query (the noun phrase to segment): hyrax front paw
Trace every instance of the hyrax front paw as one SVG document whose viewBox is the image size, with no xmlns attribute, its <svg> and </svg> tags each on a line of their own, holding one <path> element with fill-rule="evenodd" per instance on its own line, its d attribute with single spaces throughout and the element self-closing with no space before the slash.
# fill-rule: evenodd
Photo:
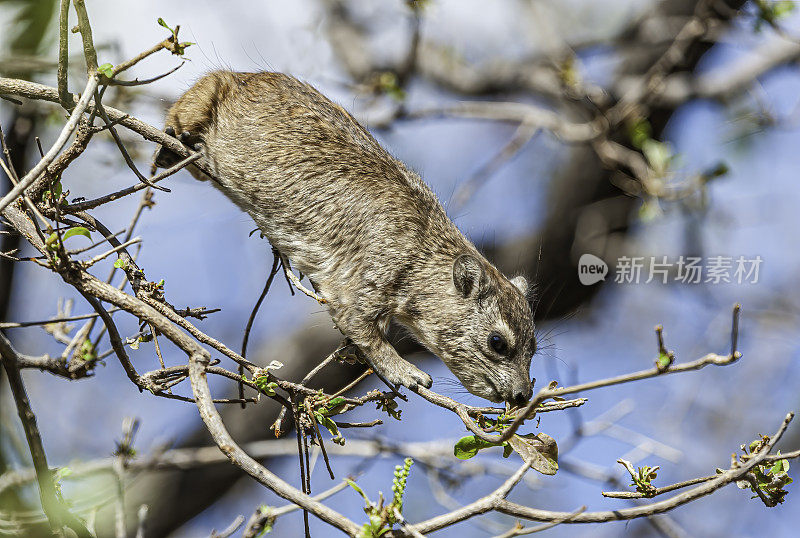
<svg viewBox="0 0 800 538">
<path fill-rule="evenodd" d="M 161 145 L 156 152 L 154 158 L 154 163 L 157 168 L 168 168 L 176 164 L 180 161 L 180 157 L 172 151 Z M 170 136 L 175 136 L 175 131 L 173 127 L 170 126 L 165 129 L 165 133 Z"/>
<path fill-rule="evenodd" d="M 380 374 L 389 382 L 396 385 L 401 385 L 410 388 L 414 388 L 420 385 L 426 388 L 430 388 L 432 384 L 432 378 L 427 374 L 415 366 L 405 360 L 401 360 L 390 364 L 385 367 L 381 367 L 381 365 L 377 365 Z"/>
<path fill-rule="evenodd" d="M 157 151 L 154 159 L 155 165 L 159 168 L 170 168 L 182 160 L 182 157 L 162 146 Z M 182 143 L 198 151 L 199 137 L 190 131 L 185 131 L 176 136 Z M 170 126 L 165 129 L 165 133 L 170 136 L 176 137 L 175 129 Z"/>
</svg>

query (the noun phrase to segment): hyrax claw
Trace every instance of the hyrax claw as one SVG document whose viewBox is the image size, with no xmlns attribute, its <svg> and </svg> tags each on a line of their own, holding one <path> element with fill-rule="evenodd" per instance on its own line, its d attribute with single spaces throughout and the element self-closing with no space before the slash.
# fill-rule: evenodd
<svg viewBox="0 0 800 538">
<path fill-rule="evenodd" d="M 392 367 L 385 377 L 394 384 L 401 385 L 413 390 L 419 385 L 429 388 L 432 386 L 432 378 L 427 374 L 415 366 L 404 360 L 399 364 Z"/>
</svg>

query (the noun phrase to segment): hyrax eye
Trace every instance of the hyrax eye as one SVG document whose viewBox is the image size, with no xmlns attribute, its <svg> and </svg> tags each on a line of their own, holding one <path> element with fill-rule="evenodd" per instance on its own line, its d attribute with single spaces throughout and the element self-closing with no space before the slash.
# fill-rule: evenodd
<svg viewBox="0 0 800 538">
<path fill-rule="evenodd" d="M 494 332 L 489 335 L 488 342 L 490 348 L 498 354 L 503 355 L 507 353 L 508 349 L 508 345 L 505 339 L 499 334 Z"/>
</svg>

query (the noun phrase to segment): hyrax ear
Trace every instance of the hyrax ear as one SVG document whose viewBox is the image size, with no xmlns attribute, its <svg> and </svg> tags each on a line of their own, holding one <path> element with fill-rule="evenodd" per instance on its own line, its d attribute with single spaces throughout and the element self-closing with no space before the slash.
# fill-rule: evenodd
<svg viewBox="0 0 800 538">
<path fill-rule="evenodd" d="M 519 275 L 510 280 L 510 281 L 525 297 L 528 292 L 528 283 L 524 276 Z"/>
<path fill-rule="evenodd" d="M 477 258 L 469 254 L 462 254 L 455 259 L 453 266 L 453 280 L 456 290 L 465 298 L 477 292 L 485 283 L 485 272 L 483 266 Z"/>
</svg>

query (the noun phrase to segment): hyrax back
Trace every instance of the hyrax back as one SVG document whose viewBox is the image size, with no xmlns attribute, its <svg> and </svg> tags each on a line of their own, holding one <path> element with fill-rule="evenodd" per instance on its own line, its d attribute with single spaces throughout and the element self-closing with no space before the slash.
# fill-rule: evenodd
<svg viewBox="0 0 800 538">
<path fill-rule="evenodd" d="M 527 287 L 522 277 L 510 281 L 484 259 L 448 218 L 438 199 L 421 179 L 383 149 L 353 117 L 309 85 L 285 74 L 218 71 L 203 77 L 178 100 L 168 113 L 165 125 L 191 144 L 201 144 L 213 184 L 252 217 L 271 243 L 303 273 L 327 303 L 338 328 L 364 351 L 377 371 L 394 384 L 431 386 L 431 377 L 400 357 L 384 336 L 391 319 L 407 327 L 425 346 L 440 357 L 470 392 L 491 400 L 520 402 L 530 397 L 529 365 L 535 346 L 531 311 L 525 296 Z M 162 149 L 155 160 L 159 166 L 170 165 L 174 156 Z M 194 176 L 206 179 L 197 169 Z"/>
</svg>

